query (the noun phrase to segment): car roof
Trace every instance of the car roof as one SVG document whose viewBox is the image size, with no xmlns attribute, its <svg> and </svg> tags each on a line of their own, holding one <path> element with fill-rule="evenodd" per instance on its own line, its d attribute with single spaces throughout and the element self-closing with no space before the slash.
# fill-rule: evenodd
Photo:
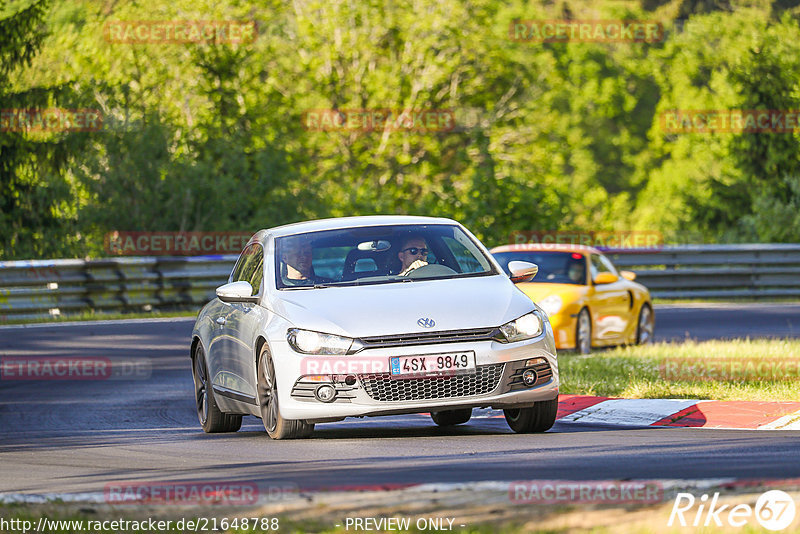
<svg viewBox="0 0 800 534">
<path fill-rule="evenodd" d="M 584 245 L 574 244 L 538 243 L 526 243 L 522 244 L 511 244 L 495 247 L 490 250 L 491 253 L 541 251 L 566 252 L 589 253 L 603 254 L 596 248 Z"/>
<path fill-rule="evenodd" d="M 302 233 L 326 230 L 361 227 L 412 224 L 441 224 L 458 225 L 456 221 L 446 218 L 418 216 L 388 215 L 376 215 L 372 216 L 361 216 L 321 219 L 289 224 L 263 230 L 257 233 L 261 235 L 268 233 L 276 237 L 291 235 Z"/>
</svg>

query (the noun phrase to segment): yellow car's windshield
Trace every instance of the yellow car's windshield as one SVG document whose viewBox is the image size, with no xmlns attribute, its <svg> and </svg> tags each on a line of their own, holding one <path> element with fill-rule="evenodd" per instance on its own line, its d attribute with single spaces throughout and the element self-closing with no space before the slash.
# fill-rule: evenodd
<svg viewBox="0 0 800 534">
<path fill-rule="evenodd" d="M 586 260 L 584 255 L 572 252 L 554 251 L 515 251 L 513 252 L 498 252 L 493 255 L 505 272 L 509 275 L 508 262 L 513 261 L 524 261 L 535 263 L 539 268 L 538 273 L 531 282 L 546 283 L 554 283 L 586 285 Z"/>
</svg>

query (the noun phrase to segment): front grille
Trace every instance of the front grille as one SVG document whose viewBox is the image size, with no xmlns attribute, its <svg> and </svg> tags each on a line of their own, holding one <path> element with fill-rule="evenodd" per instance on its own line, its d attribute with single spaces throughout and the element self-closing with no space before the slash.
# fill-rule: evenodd
<svg viewBox="0 0 800 534">
<path fill-rule="evenodd" d="M 484 341 L 494 339 L 498 334 L 498 329 L 493 327 L 474 329 L 441 331 L 435 332 L 413 333 L 359 338 L 364 348 L 378 348 L 428 344 L 465 342 L 470 341 Z"/>
<path fill-rule="evenodd" d="M 483 395 L 487 394 L 496 389 L 503 374 L 505 364 L 496 364 L 476 367 L 476 374 L 447 377 L 435 377 L 410 379 L 394 378 L 388 373 L 368 374 L 358 376 L 367 394 L 376 401 L 387 402 L 456 398 Z"/>
</svg>

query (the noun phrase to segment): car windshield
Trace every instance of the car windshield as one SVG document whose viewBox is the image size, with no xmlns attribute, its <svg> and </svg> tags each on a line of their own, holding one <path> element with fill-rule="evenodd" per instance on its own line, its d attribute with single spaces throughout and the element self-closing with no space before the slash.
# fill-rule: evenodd
<svg viewBox="0 0 800 534">
<path fill-rule="evenodd" d="M 408 282 L 416 280 L 446 279 L 460 277 L 499 274 L 477 244 L 460 227 L 453 225 L 391 225 L 387 226 L 361 227 L 311 232 L 276 238 L 276 285 L 279 289 L 302 288 L 318 288 L 334 286 Z"/>
<path fill-rule="evenodd" d="M 556 283 L 586 285 L 586 260 L 584 255 L 572 252 L 540 251 L 515 251 L 494 253 L 494 257 L 508 275 L 509 274 L 508 263 L 512 261 L 524 261 L 534 263 L 539 267 L 538 272 L 531 282 L 546 283 Z"/>
</svg>

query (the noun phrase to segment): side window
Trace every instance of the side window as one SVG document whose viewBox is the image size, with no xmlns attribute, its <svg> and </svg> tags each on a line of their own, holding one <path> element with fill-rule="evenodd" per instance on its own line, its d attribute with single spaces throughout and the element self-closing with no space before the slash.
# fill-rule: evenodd
<svg viewBox="0 0 800 534">
<path fill-rule="evenodd" d="M 606 268 L 607 272 L 611 272 L 613 274 L 618 275 L 617 271 L 613 264 L 612 264 L 610 260 L 603 256 L 598 256 L 601 262 Z"/>
<path fill-rule="evenodd" d="M 263 276 L 263 254 L 262 247 L 256 243 L 248 247 L 248 256 L 241 274 L 241 279 L 250 282 L 252 289 L 252 294 L 256 295 L 260 293 L 261 283 Z"/>
<path fill-rule="evenodd" d="M 602 262 L 603 258 L 596 254 L 591 254 L 591 272 L 592 280 L 594 281 L 599 273 L 608 272 L 613 272 L 606 263 Z"/>
<path fill-rule="evenodd" d="M 230 277 L 230 282 L 233 282 L 242 280 L 242 272 L 247 259 L 250 257 L 250 249 L 255 245 L 251 245 L 248 247 L 246 247 L 240 255 L 235 265 Z"/>
<path fill-rule="evenodd" d="M 252 294 L 259 294 L 263 277 L 263 251 L 261 245 L 253 243 L 243 251 L 232 275 L 232 281 L 248 281 L 252 287 Z"/>
</svg>

